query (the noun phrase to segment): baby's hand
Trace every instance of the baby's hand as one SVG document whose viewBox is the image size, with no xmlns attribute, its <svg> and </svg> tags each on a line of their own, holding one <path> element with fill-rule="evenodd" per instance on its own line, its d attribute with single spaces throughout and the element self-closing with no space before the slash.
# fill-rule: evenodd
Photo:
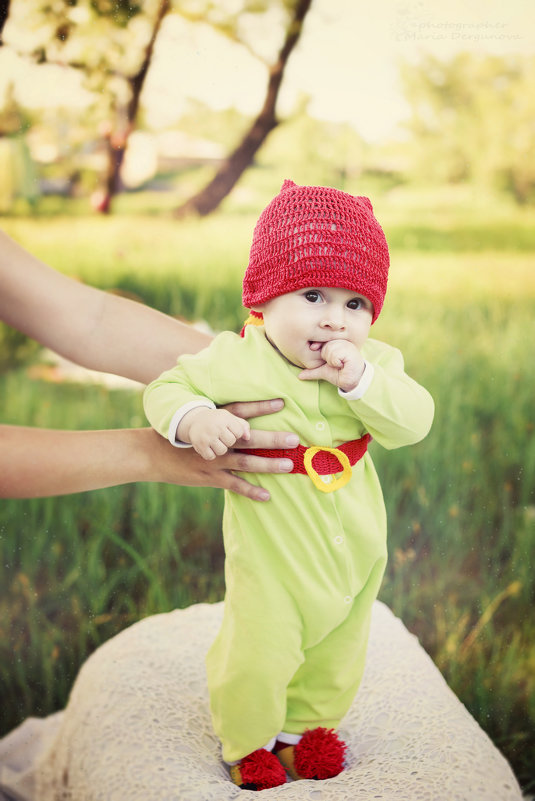
<svg viewBox="0 0 535 801">
<path fill-rule="evenodd" d="M 198 407 L 191 410 L 182 418 L 177 429 L 177 439 L 191 443 L 196 452 L 205 460 L 212 460 L 224 454 L 240 439 L 247 441 L 250 437 L 250 427 L 248 422 L 223 409 L 211 409 L 204 407 Z"/>
<path fill-rule="evenodd" d="M 357 347 L 346 339 L 328 341 L 321 349 L 321 356 L 326 363 L 316 368 L 304 370 L 299 376 L 302 380 L 320 379 L 328 381 L 346 393 L 356 388 L 363 374 L 365 366 L 365 361 Z"/>
</svg>

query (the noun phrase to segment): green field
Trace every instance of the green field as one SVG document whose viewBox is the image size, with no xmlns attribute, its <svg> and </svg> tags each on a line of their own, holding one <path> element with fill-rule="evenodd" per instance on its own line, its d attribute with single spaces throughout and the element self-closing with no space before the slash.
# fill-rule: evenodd
<svg viewBox="0 0 535 801">
<path fill-rule="evenodd" d="M 392 263 L 388 297 L 372 335 L 401 347 L 409 372 L 429 389 L 436 400 L 436 419 L 428 439 L 414 447 L 386 453 L 374 444 L 373 455 L 383 486 L 389 518 L 390 561 L 381 596 L 421 640 L 457 694 L 511 762 L 525 789 L 535 790 L 535 578 L 535 471 L 533 343 L 535 339 L 535 212 L 472 205 L 465 199 L 431 200 L 422 194 L 403 199 L 380 197 L 375 206 L 391 244 Z M 3 734 L 27 715 L 43 715 L 64 706 L 79 665 L 95 646 L 142 616 L 222 596 L 221 493 L 212 490 L 136 485 L 61 498 L 2 502 L 0 514 L 0 702 Z M 215 329 L 239 327 L 244 314 L 240 304 L 240 284 L 258 204 L 229 204 L 223 213 L 203 221 L 177 223 L 164 215 L 125 212 L 109 219 L 81 216 L 18 217 L 0 220 L 1 227 L 50 264 L 89 283 L 125 292 L 188 320 L 205 320 Z M 44 381 L 21 365 L 0 375 L 3 422 L 67 428 L 94 428 L 144 425 L 139 392 Z M 4 351 L 16 345 L 4 330 L 0 334 Z"/>
</svg>

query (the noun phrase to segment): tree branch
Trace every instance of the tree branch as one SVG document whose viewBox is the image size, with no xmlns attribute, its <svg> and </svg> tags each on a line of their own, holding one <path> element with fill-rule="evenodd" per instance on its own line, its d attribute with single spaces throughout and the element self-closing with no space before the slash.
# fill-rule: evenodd
<svg viewBox="0 0 535 801">
<path fill-rule="evenodd" d="M 102 213 L 109 213 L 111 209 L 111 203 L 113 199 L 121 190 L 121 182 L 120 173 L 124 158 L 129 137 L 135 127 L 139 109 L 141 92 L 152 61 L 155 43 L 164 18 L 170 10 L 170 0 L 161 0 L 158 12 L 154 22 L 151 37 L 146 47 L 141 65 L 136 74 L 127 79 L 131 92 L 131 96 L 126 108 L 126 127 L 119 131 L 110 131 L 106 139 L 108 159 L 105 194 L 98 208 Z"/>
<path fill-rule="evenodd" d="M 10 0 L 0 0 L 0 47 L 4 44 L 2 37 L 2 32 L 5 24 L 7 20 L 9 14 L 9 10 Z"/>
<path fill-rule="evenodd" d="M 243 173 L 251 164 L 255 155 L 269 134 L 279 123 L 275 113 L 276 103 L 288 60 L 301 35 L 305 17 L 313 0 L 297 0 L 293 16 L 288 27 L 286 37 L 277 59 L 270 69 L 268 83 L 263 107 L 238 146 L 226 159 L 207 186 L 174 211 L 175 217 L 182 217 L 190 214 L 207 215 L 213 211 L 233 188 Z"/>
<path fill-rule="evenodd" d="M 143 61 L 138 71 L 135 75 L 128 79 L 132 94 L 131 99 L 127 107 L 127 117 L 129 125 L 133 125 L 137 117 L 139 107 L 140 97 L 147 74 L 152 60 L 155 43 L 161 27 L 163 20 L 170 10 L 170 0 L 162 0 L 155 21 L 152 33 L 151 38 L 145 50 Z"/>
</svg>

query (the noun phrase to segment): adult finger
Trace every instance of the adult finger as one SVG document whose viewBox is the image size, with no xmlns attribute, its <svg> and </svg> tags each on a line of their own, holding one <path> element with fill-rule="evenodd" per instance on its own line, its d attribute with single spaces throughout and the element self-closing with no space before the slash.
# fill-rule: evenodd
<svg viewBox="0 0 535 801">
<path fill-rule="evenodd" d="M 231 451 L 220 459 L 221 466 L 228 470 L 241 472 L 264 473 L 289 473 L 293 468 L 293 462 L 289 458 L 266 457 L 243 453 L 239 453 L 235 451 Z"/>
<path fill-rule="evenodd" d="M 297 447 L 299 443 L 299 437 L 295 434 L 288 432 L 274 432 L 257 429 L 253 429 L 250 433 L 250 439 L 246 440 L 237 440 L 236 447 L 247 449 L 248 448 L 281 449 L 292 449 Z"/>
<path fill-rule="evenodd" d="M 235 402 L 222 407 L 236 416 L 246 419 L 274 413 L 281 410 L 284 406 L 284 401 L 281 399 L 270 399 L 272 400 L 254 401 L 249 401 Z"/>
<path fill-rule="evenodd" d="M 244 479 L 231 473 L 227 473 L 221 482 L 221 487 L 228 490 L 236 493 L 255 501 L 264 502 L 270 500 L 270 495 L 268 491 L 261 487 L 253 485 L 248 482 Z"/>
</svg>

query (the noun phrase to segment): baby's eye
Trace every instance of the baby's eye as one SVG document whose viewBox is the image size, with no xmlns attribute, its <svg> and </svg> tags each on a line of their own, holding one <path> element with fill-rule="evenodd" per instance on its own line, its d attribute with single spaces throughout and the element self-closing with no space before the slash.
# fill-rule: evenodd
<svg viewBox="0 0 535 801">
<path fill-rule="evenodd" d="M 317 291 L 311 291 L 313 290 L 305 292 L 305 296 L 306 300 L 311 303 L 317 303 L 321 301 L 321 294 Z"/>
<path fill-rule="evenodd" d="M 348 301 L 347 306 L 349 309 L 354 310 L 358 310 L 364 307 L 364 300 L 361 298 L 355 297 Z"/>
</svg>

